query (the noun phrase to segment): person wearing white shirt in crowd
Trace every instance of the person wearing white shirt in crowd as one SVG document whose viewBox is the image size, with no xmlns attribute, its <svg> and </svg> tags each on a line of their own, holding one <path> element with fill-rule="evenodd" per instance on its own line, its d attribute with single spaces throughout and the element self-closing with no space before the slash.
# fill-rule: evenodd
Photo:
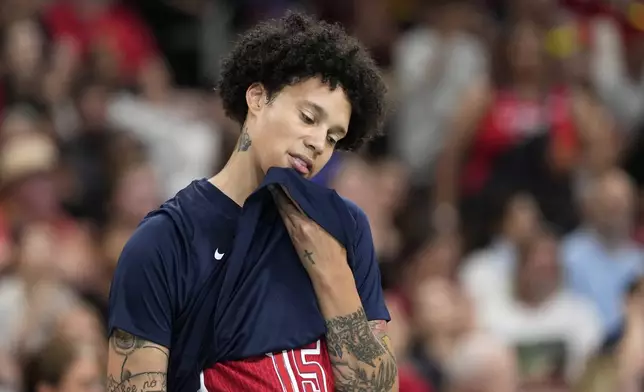
<svg viewBox="0 0 644 392">
<path fill-rule="evenodd" d="M 511 280 L 509 275 L 513 273 L 516 256 L 516 247 L 531 238 L 541 225 L 543 219 L 536 201 L 533 196 L 523 193 L 517 193 L 506 203 L 498 234 L 491 244 L 481 250 L 476 251 L 467 257 L 459 273 L 459 280 L 470 297 L 475 303 L 477 311 L 492 305 L 495 299 L 507 297 L 507 291 L 510 290 Z"/>
<path fill-rule="evenodd" d="M 603 336 L 602 324 L 596 311 L 591 302 L 566 290 L 562 283 L 562 270 L 559 264 L 557 239 L 553 233 L 543 230 L 530 241 L 525 242 L 516 249 L 516 266 L 511 284 L 512 290 L 504 301 L 498 301 L 494 307 L 488 307 L 480 316 L 479 321 L 484 328 L 516 349 L 523 386 L 529 388 L 566 388 L 579 376 L 589 358 L 601 344 Z"/>
</svg>

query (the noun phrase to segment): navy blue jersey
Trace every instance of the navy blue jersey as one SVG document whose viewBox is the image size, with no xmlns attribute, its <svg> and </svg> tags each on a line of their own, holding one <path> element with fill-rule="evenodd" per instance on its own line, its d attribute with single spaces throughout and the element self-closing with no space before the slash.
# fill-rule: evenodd
<svg viewBox="0 0 644 392">
<path fill-rule="evenodd" d="M 241 370 L 229 370 L 237 363 L 257 363 L 256 358 L 261 358 L 264 367 L 276 373 L 275 382 L 263 380 L 262 390 L 285 391 L 283 374 L 298 374 L 300 368 L 330 367 L 323 353 L 325 326 L 310 280 L 294 248 L 267 187 L 272 184 L 281 184 L 308 216 L 319 224 L 347 248 L 347 256 L 368 320 L 389 320 L 389 314 L 384 303 L 379 272 L 367 217 L 357 206 L 332 191 L 304 179 L 291 169 L 269 169 L 263 184 L 246 200 L 243 209 L 206 180 L 195 181 L 144 219 L 124 248 L 114 275 L 109 300 L 109 331 L 117 328 L 169 348 L 168 390 L 196 392 L 199 388 L 207 392 L 234 390 L 239 377 L 227 379 L 224 374 L 235 373 L 238 377 Z M 290 370 L 278 371 L 276 353 L 281 353 Z M 302 359 L 300 367 L 294 369 L 288 355 Z M 333 375 L 323 369 L 315 377 L 327 379 Z M 319 356 L 307 362 L 304 353 L 312 354 L 316 349 Z M 306 390 L 298 387 L 295 376 L 293 390 Z M 300 376 L 306 379 L 303 369 Z"/>
</svg>

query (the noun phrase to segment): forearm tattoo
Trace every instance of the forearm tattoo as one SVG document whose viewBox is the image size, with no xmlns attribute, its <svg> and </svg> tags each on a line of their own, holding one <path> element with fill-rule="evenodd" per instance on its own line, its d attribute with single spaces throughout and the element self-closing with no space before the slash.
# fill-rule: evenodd
<svg viewBox="0 0 644 392">
<path fill-rule="evenodd" d="M 107 392 L 167 392 L 167 370 L 168 354 L 164 348 L 128 333 L 120 330 L 116 330 L 109 339 L 110 351 L 109 366 L 107 384 Z"/>
<path fill-rule="evenodd" d="M 326 320 L 327 332 L 326 336 L 328 348 L 334 370 L 336 389 L 340 391 L 355 392 L 388 392 L 395 386 L 397 374 L 397 367 L 395 361 L 388 348 L 388 338 L 382 329 L 379 337 L 373 329 L 379 322 L 369 322 L 362 307 L 359 310 L 351 314 Z"/>
</svg>

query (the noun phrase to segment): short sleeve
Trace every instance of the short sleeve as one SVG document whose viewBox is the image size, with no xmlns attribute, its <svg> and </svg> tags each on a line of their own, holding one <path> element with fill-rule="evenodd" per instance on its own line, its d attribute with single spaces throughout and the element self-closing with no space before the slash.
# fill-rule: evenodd
<svg viewBox="0 0 644 392">
<path fill-rule="evenodd" d="M 139 337 L 168 348 L 170 347 L 173 318 L 177 304 L 178 280 L 173 272 L 181 256 L 180 236 L 171 218 L 165 214 L 151 215 L 143 221 L 126 244 L 119 259 L 113 278 L 110 291 L 109 302 L 108 330 L 110 334 L 114 329 L 120 329 Z"/>
<path fill-rule="evenodd" d="M 349 208 L 354 216 L 356 224 L 355 261 L 353 270 L 359 295 L 361 299 L 363 307 L 369 321 L 380 320 L 390 321 L 390 315 L 386 306 L 384 298 L 379 267 L 376 255 L 369 223 L 366 215 L 360 208 L 351 202 L 347 201 Z"/>
</svg>

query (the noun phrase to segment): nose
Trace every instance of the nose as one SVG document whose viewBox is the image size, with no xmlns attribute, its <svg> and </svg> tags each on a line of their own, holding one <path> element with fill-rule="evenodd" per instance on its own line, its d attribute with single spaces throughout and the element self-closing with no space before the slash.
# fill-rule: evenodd
<svg viewBox="0 0 644 392">
<path fill-rule="evenodd" d="M 326 143 L 326 130 L 319 129 L 314 131 L 305 138 L 304 142 L 307 148 L 312 151 L 315 155 L 319 155 L 323 153 Z"/>
</svg>

